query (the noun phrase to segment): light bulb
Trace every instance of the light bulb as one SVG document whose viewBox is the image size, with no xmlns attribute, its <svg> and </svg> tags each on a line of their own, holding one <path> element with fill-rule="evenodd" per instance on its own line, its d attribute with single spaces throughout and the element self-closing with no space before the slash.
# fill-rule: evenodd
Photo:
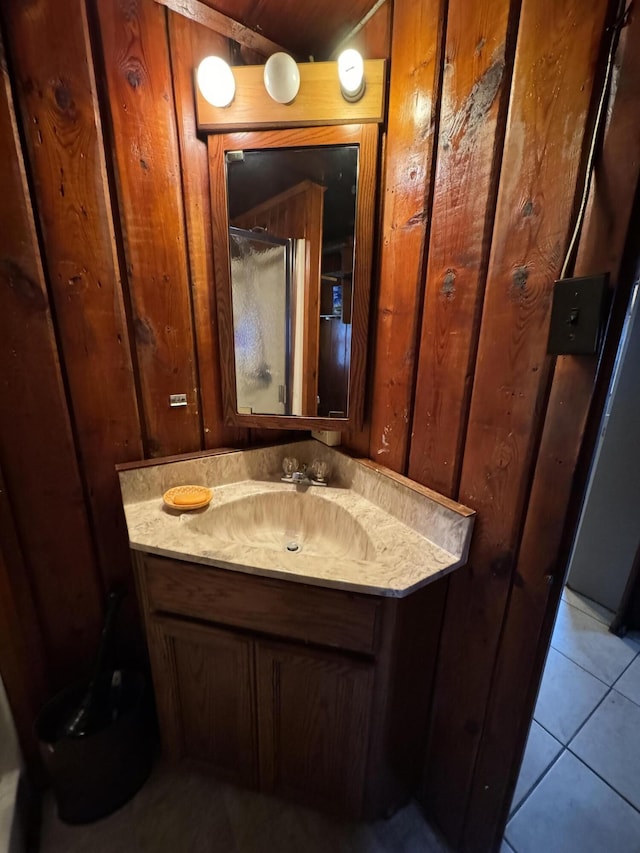
<svg viewBox="0 0 640 853">
<path fill-rule="evenodd" d="M 283 52 L 277 52 L 268 59 L 264 67 L 264 85 L 271 98 L 280 104 L 287 104 L 294 100 L 299 91 L 300 83 L 300 75 L 298 67 L 294 59 L 289 55 Z"/>
<path fill-rule="evenodd" d="M 363 96 L 366 86 L 364 75 L 364 64 L 363 59 L 359 52 L 354 49 L 347 49 L 341 53 L 338 59 L 338 72 L 342 94 L 345 100 L 352 102 L 358 101 Z"/>
<path fill-rule="evenodd" d="M 235 97 L 235 79 L 228 63 L 216 56 L 209 56 L 202 60 L 197 71 L 197 83 L 202 95 L 208 103 L 215 107 L 223 108 L 229 106 Z"/>
</svg>

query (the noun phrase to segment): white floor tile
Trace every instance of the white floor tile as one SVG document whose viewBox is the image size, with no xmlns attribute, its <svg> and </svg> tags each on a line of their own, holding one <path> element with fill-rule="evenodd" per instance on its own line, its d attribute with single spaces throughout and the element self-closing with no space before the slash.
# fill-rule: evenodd
<svg viewBox="0 0 640 853">
<path fill-rule="evenodd" d="M 561 601 L 557 619 L 552 639 L 552 646 L 601 680 L 610 685 L 618 678 L 637 653 L 637 646 L 630 640 L 620 638 L 610 633 L 602 623 L 565 602 Z"/>
<path fill-rule="evenodd" d="M 534 719 L 562 743 L 566 745 L 604 697 L 608 689 L 606 685 L 559 652 L 550 648 L 534 713 Z"/>
<path fill-rule="evenodd" d="M 640 814 L 620 797 L 571 753 L 565 751 L 508 824 L 505 837 L 517 853 L 602 853 L 606 851 L 623 851 L 633 853 L 640 851 Z"/>
<path fill-rule="evenodd" d="M 626 670 L 614 685 L 615 690 L 622 694 L 640 706 L 640 655 L 632 663 L 630 667 Z"/>
<path fill-rule="evenodd" d="M 607 697 L 571 743 L 569 748 L 585 763 L 639 810 L 640 807 L 640 707 L 614 690 Z M 640 834 L 638 840 L 638 848 L 640 851 Z"/>
<path fill-rule="evenodd" d="M 562 597 L 566 602 L 599 621 L 607 627 L 611 625 L 615 615 L 612 611 L 602 605 L 566 586 L 563 590 Z"/>
<path fill-rule="evenodd" d="M 515 811 L 525 797 L 547 769 L 562 749 L 562 745 L 534 720 L 532 723 L 522 764 L 511 806 L 511 812 Z"/>
</svg>

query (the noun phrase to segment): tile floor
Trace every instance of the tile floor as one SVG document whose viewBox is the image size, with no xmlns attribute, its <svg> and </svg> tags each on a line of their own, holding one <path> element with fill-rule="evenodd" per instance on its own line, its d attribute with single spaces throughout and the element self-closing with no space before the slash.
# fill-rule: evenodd
<svg viewBox="0 0 640 853">
<path fill-rule="evenodd" d="M 640 635 L 620 639 L 607 631 L 614 614 L 565 587 L 522 765 L 501 853 L 602 853 L 640 853 Z"/>
</svg>

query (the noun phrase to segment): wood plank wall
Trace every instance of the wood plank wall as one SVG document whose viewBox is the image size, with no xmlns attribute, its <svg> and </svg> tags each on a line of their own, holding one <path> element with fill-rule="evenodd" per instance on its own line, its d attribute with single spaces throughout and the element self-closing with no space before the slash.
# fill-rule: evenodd
<svg viewBox="0 0 640 853">
<path fill-rule="evenodd" d="M 598 90 L 594 86 L 605 33 L 605 19 L 615 4 L 569 0 L 552 6 L 538 0 L 469 4 L 449 0 L 445 13 L 440 106 L 422 122 L 423 144 L 416 128 L 412 143 L 424 159 L 436 132 L 431 168 L 418 186 L 399 184 L 412 171 L 410 139 L 404 164 L 393 147 L 394 109 L 391 101 L 387 155 L 395 181 L 385 191 L 401 190 L 383 215 L 405 202 L 412 203 L 401 220 L 384 229 L 371 432 L 370 456 L 477 509 L 478 519 L 468 567 L 451 578 L 444 616 L 422 801 L 456 850 L 497 850 L 514 786 L 561 584 L 549 596 L 550 582 L 561 580 L 566 560 L 566 513 L 579 497 L 571 488 L 595 376 L 594 359 L 563 359 L 549 397 L 553 363 L 545 354 L 552 286 L 566 251 L 576 200 L 578 171 Z M 609 269 L 616 276 L 638 178 L 637 142 L 640 122 L 625 103 L 640 84 L 632 48 L 627 48 L 624 81 L 617 93 L 623 128 L 609 147 L 628 178 L 620 213 L 612 211 L 607 180 L 622 190 L 611 163 L 593 199 L 576 271 L 581 275 Z M 391 85 L 411 55 L 403 24 L 425 4 L 397 0 L 394 5 Z M 406 104 L 429 98 L 409 78 L 401 89 Z M 436 73 L 432 95 L 438 98 Z"/>
<path fill-rule="evenodd" d="M 545 353 L 553 281 L 558 276 L 568 241 L 577 170 L 604 21 L 605 4 L 599 0 L 589 5 L 560 1 L 552 9 L 537 0 L 524 0 L 522 7 L 482 319 L 457 498 L 478 510 L 478 521 L 467 569 L 451 578 L 442 638 L 431 748 L 428 759 L 432 766 L 448 766 L 446 781 L 437 785 L 434 777 L 427 781 L 427 795 L 450 836 L 458 832 L 460 815 L 464 813 L 483 727 L 502 624 L 517 561 L 531 468 L 545 405 L 551 361 Z M 536 134 L 524 133 L 527 126 L 536 127 Z"/>
<path fill-rule="evenodd" d="M 77 667 L 98 635 L 100 587 L 83 485 L 80 472 L 31 201 L 8 72 L 3 51 L 0 92 L 0 198 L 11 207 L 0 229 L 0 381 L 2 392 L 0 427 L 1 466 L 4 476 L 3 496 L 11 503 L 15 537 L 21 548 L 43 639 L 42 655 L 46 662 L 53 685 L 59 685 L 77 673 Z M 9 564 L 7 572 L 15 579 L 22 571 L 18 548 L 3 554 Z M 33 623 L 33 614 L 28 612 L 26 624 Z"/>
<path fill-rule="evenodd" d="M 211 276 L 211 243 L 206 144 L 196 137 L 191 82 L 192 67 L 205 53 L 230 49 L 228 39 L 170 13 L 152 1 L 96 4 L 78 0 L 37 0 L 29 4 L 7 0 L 0 13 L 4 42 L 0 96 L 0 185 L 3 201 L 3 226 L 0 230 L 0 375 L 4 402 L 0 415 L 0 464 L 19 548 L 4 556 L 6 578 L 20 576 L 18 552 L 25 566 L 38 624 L 29 613 L 52 691 L 86 673 L 100 627 L 104 591 L 114 584 L 131 585 L 131 571 L 115 464 L 151 456 L 248 442 L 248 430 L 231 430 L 222 423 L 217 342 Z M 137 610 L 132 594 L 120 624 L 126 649 L 136 648 Z M 168 394 L 187 392 L 188 408 L 170 410 Z M 170 16 L 172 45 L 166 28 Z"/>
<path fill-rule="evenodd" d="M 140 459 L 142 454 L 136 393 L 111 208 L 110 188 L 105 178 L 106 163 L 94 75 L 94 67 L 83 0 L 56 0 L 35 6 L 8 2 L 8 34 L 10 43 L 22 45 L 14 60 L 29 161 L 36 190 L 44 260 L 58 327 L 61 357 L 64 365 L 92 519 L 101 519 L 94 527 L 98 563 L 105 585 L 121 580 L 128 574 L 128 554 L 117 481 L 113 475 L 115 461 Z M 100 364 L 100 383 L 96 382 L 96 366 Z"/>
<path fill-rule="evenodd" d="M 361 453 L 473 507 L 479 514 L 469 564 L 448 582 L 422 801 L 457 850 L 491 850 L 498 840 L 514 784 L 558 592 L 545 578 L 560 574 L 571 489 L 595 380 L 595 363 L 545 356 L 552 284 L 560 269 L 575 211 L 579 167 L 590 125 L 607 16 L 614 13 L 615 0 L 477 0 L 388 0 L 353 41 L 391 60 L 388 120 L 383 134 L 376 272 L 373 287 L 367 423 L 346 442 Z M 5 0 L 0 10 L 3 41 L 0 88 L 0 197 L 4 200 L 0 242 L 0 470 L 0 612 L 11 618 L 12 656 L 0 655 L 0 664 L 25 741 L 29 739 L 25 718 L 45 695 L 86 670 L 97 636 L 105 587 L 131 578 L 114 464 L 134 459 L 278 438 L 278 432 L 231 429 L 222 422 L 206 145 L 195 131 L 191 69 L 208 53 L 238 56 L 226 38 L 149 0 Z M 638 15 L 622 40 L 617 85 L 585 233 L 576 269 L 585 274 L 620 267 L 640 159 Z M 17 688 L 16 661 L 32 660 L 34 676 L 25 692 Z M 187 393 L 187 409 L 169 409 L 168 394 Z"/>
</svg>

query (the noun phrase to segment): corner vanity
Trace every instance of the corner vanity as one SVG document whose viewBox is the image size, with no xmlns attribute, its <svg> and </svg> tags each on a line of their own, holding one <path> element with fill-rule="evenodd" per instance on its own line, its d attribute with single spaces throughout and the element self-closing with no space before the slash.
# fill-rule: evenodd
<svg viewBox="0 0 640 853">
<path fill-rule="evenodd" d="M 408 799 L 419 782 L 444 593 L 441 578 L 466 562 L 474 512 L 376 465 L 309 440 L 254 450 L 209 452 L 201 455 L 122 466 L 119 474 L 141 609 L 145 623 L 164 753 L 173 760 L 189 759 L 209 765 L 220 778 L 354 817 L 374 817 L 391 813 Z M 162 496 L 171 486 L 194 483 L 211 487 L 214 497 L 206 508 L 185 513 L 165 506 Z M 310 463 L 317 459 L 329 467 L 328 485 L 282 482 L 283 458 L 292 457 Z"/>
</svg>

